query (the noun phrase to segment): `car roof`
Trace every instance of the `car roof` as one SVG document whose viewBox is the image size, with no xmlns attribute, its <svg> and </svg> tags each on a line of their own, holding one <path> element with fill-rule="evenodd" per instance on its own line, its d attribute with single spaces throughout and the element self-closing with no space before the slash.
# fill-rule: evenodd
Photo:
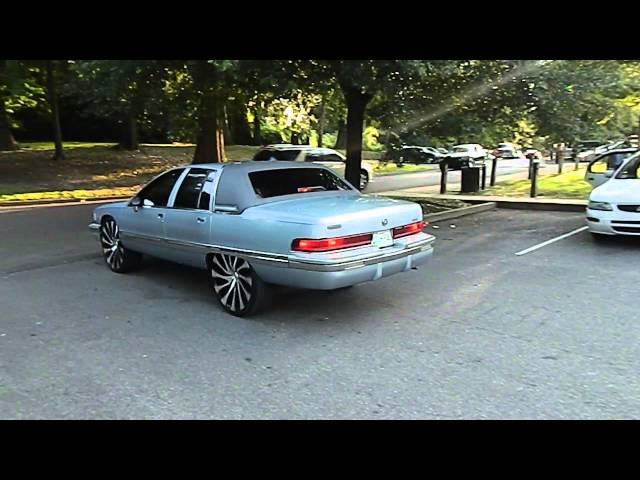
<svg viewBox="0 0 640 480">
<path fill-rule="evenodd" d="M 256 195 L 248 175 L 253 172 L 288 169 L 315 169 L 328 171 L 335 175 L 330 169 L 321 165 L 309 162 L 283 161 L 247 161 L 222 164 L 220 178 L 216 195 L 216 204 L 237 206 L 239 213 L 247 208 L 266 203 L 283 200 L 283 197 L 263 198 Z M 205 164 L 197 166 L 213 166 L 219 164 Z M 315 192 L 318 196 L 324 192 Z"/>
</svg>

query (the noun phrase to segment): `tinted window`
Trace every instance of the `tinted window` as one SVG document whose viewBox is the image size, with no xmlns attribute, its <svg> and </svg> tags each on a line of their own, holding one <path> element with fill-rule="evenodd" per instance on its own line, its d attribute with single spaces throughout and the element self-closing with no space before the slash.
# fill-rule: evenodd
<svg viewBox="0 0 640 480">
<path fill-rule="evenodd" d="M 296 168 L 294 169 L 281 169 L 253 172 L 249 173 L 249 177 L 256 194 L 263 198 L 316 191 L 354 190 L 348 184 L 332 173 L 323 169 L 311 168 Z"/>
<path fill-rule="evenodd" d="M 275 159 L 281 161 L 292 161 L 296 159 L 301 150 L 300 149 L 282 150 L 272 150 L 267 149 L 259 151 L 254 157 L 253 161 L 263 161 Z"/>
<path fill-rule="evenodd" d="M 198 208 L 201 193 L 207 177 L 211 170 L 199 168 L 191 168 L 180 186 L 173 205 L 176 208 L 185 208 L 194 209 Z"/>
<path fill-rule="evenodd" d="M 169 197 L 176 182 L 184 170 L 183 168 L 172 170 L 162 175 L 153 181 L 142 190 L 138 195 L 142 200 L 147 199 L 153 202 L 155 206 L 162 207 L 167 205 Z"/>
<path fill-rule="evenodd" d="M 328 154 L 324 155 L 324 161 L 331 162 L 343 162 L 342 158 L 339 155 L 335 154 Z"/>
</svg>

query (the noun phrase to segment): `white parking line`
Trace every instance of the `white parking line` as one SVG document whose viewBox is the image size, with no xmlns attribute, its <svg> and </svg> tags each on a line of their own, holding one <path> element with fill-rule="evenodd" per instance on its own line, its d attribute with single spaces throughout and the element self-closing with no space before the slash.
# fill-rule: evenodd
<svg viewBox="0 0 640 480">
<path fill-rule="evenodd" d="M 514 254 L 518 256 L 524 255 L 531 252 L 550 244 L 584 231 L 588 229 L 588 226 L 584 226 L 572 231 L 539 244 L 518 252 Z"/>
</svg>

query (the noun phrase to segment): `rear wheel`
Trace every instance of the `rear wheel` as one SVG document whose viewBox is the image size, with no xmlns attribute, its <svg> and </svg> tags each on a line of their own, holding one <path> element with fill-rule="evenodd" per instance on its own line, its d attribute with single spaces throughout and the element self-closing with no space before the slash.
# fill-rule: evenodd
<svg viewBox="0 0 640 480">
<path fill-rule="evenodd" d="M 103 251 L 104 260 L 111 270 L 117 273 L 126 273 L 138 267 L 142 259 L 142 254 L 129 250 L 121 243 L 119 228 L 115 220 L 111 217 L 107 217 L 102 221 L 100 229 L 100 240 Z"/>
<path fill-rule="evenodd" d="M 221 305 L 225 310 L 233 315 L 241 317 L 255 314 L 266 307 L 270 296 L 266 285 L 247 261 L 241 258 L 224 254 L 215 254 L 210 258 L 209 265 L 210 274 L 213 282 L 213 289 Z"/>
<path fill-rule="evenodd" d="M 367 186 L 369 182 L 369 176 L 367 171 L 365 170 L 361 170 L 360 175 L 360 190 L 364 190 Z"/>
</svg>

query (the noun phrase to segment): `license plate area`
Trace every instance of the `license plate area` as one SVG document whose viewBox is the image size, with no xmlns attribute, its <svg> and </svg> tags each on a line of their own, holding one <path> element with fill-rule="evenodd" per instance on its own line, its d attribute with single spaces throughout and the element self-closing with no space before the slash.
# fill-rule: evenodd
<svg viewBox="0 0 640 480">
<path fill-rule="evenodd" d="M 374 232 L 372 238 L 371 245 L 375 247 L 382 248 L 387 247 L 393 245 L 393 240 L 391 230 L 386 230 L 384 231 Z"/>
</svg>

